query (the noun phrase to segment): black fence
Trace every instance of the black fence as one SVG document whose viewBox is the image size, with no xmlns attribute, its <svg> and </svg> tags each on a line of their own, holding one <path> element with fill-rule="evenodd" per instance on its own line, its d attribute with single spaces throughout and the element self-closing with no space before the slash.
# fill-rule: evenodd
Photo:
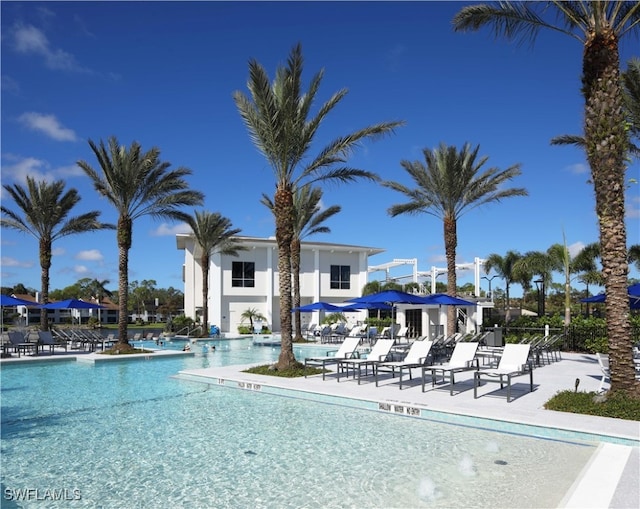
<svg viewBox="0 0 640 509">
<path fill-rule="evenodd" d="M 593 345 L 606 343 L 607 333 L 605 325 L 591 325 L 587 326 L 583 325 L 569 325 L 568 327 L 560 328 L 549 328 L 549 335 L 563 334 L 564 338 L 561 349 L 565 351 L 586 352 L 590 352 L 594 350 Z M 510 327 L 506 326 L 503 329 L 503 335 L 508 338 L 514 336 L 521 338 L 529 337 L 533 335 L 543 335 L 547 332 L 545 328 Z M 632 325 L 632 341 L 634 345 L 640 343 L 640 327 Z"/>
</svg>

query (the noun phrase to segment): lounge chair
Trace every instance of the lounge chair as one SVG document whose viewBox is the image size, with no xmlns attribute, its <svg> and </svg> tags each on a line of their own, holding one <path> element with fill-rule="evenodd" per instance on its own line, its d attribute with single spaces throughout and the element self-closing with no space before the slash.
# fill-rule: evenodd
<svg viewBox="0 0 640 509">
<path fill-rule="evenodd" d="M 400 328 L 394 337 L 397 343 L 401 343 L 404 340 L 407 344 L 409 340 L 408 338 L 409 328 L 409 327 L 404 327 Z"/>
<path fill-rule="evenodd" d="M 16 353 L 18 353 L 19 358 L 22 351 L 26 354 L 30 351 L 37 355 L 38 350 L 37 343 L 27 341 L 22 333 L 15 331 L 9 331 L 8 334 L 11 345 Z"/>
<path fill-rule="evenodd" d="M 389 355 L 394 342 L 392 339 L 380 339 L 375 344 L 366 358 L 359 358 L 343 359 L 338 362 L 337 377 L 337 381 L 340 382 L 340 374 L 343 369 L 346 369 L 348 379 L 349 369 L 353 369 L 355 377 L 357 371 L 357 376 L 358 384 L 360 384 L 362 367 L 365 367 L 365 376 L 369 366 L 373 367 L 375 363 L 385 361 Z"/>
<path fill-rule="evenodd" d="M 599 386 L 598 393 L 605 392 L 604 389 L 605 384 L 610 378 L 610 371 L 609 356 L 606 354 L 596 353 L 598 363 L 602 373 L 602 377 Z"/>
<path fill-rule="evenodd" d="M 432 386 L 436 385 L 439 372 L 443 381 L 449 380 L 449 385 L 450 395 L 453 395 L 453 389 L 455 381 L 455 373 L 479 369 L 479 361 L 475 357 L 479 344 L 476 342 L 459 342 L 456 345 L 449 361 L 441 365 L 435 366 L 423 367 L 422 372 L 422 392 L 425 392 L 425 379 L 428 370 L 432 380 Z"/>
<path fill-rule="evenodd" d="M 360 342 L 360 338 L 355 336 L 345 338 L 345 339 L 337 351 L 328 351 L 326 356 L 320 357 L 311 357 L 305 358 L 305 367 L 310 366 L 321 366 L 323 371 L 322 376 L 325 381 L 325 368 L 327 364 L 337 364 L 342 359 L 346 359 L 351 358 L 357 355 L 356 350 Z"/>
<path fill-rule="evenodd" d="M 506 344 L 499 363 L 496 369 L 480 369 L 474 373 L 474 398 L 477 398 L 477 389 L 483 380 L 489 382 L 495 382 L 500 383 L 501 389 L 507 384 L 507 402 L 511 401 L 511 385 L 512 378 L 529 373 L 530 381 L 530 392 L 533 391 L 533 364 L 528 360 L 531 346 L 530 344 Z"/>
<path fill-rule="evenodd" d="M 55 353 L 55 348 L 64 348 L 65 352 L 67 351 L 67 344 L 66 340 L 56 340 L 53 336 L 51 331 L 38 331 L 38 343 L 42 351 L 44 351 L 44 347 L 48 346 L 51 354 Z"/>
<path fill-rule="evenodd" d="M 426 340 L 416 340 L 411 345 L 405 358 L 400 361 L 380 362 L 374 364 L 374 371 L 376 387 L 378 386 L 378 375 L 380 371 L 392 372 L 392 377 L 395 377 L 395 370 L 399 369 L 399 387 L 402 391 L 403 375 L 404 369 L 408 370 L 411 381 L 411 369 L 425 366 L 430 356 L 430 352 L 433 342 Z"/>
</svg>

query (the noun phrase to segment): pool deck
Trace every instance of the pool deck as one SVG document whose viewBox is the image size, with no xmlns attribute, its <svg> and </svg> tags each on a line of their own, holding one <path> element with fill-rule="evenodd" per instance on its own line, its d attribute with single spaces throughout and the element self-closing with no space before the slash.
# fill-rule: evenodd
<svg viewBox="0 0 640 509">
<path fill-rule="evenodd" d="M 640 507 L 640 422 L 552 411 L 544 409 L 544 403 L 560 390 L 575 390 L 576 379 L 580 380 L 578 391 L 598 391 L 601 375 L 595 355 L 568 353 L 562 353 L 562 360 L 536 368 L 533 373 L 534 391 L 529 393 L 528 376 L 514 378 L 511 403 L 506 402 L 506 389 L 500 389 L 499 384 L 483 384 L 478 391 L 479 398 L 474 399 L 473 377 L 470 371 L 457 374 L 454 395 L 450 397 L 448 384 L 439 383 L 433 388 L 429 382 L 423 394 L 418 370 L 414 370 L 413 380 L 403 382 L 403 389 L 399 390 L 398 379 L 385 375 L 377 388 L 372 376 L 364 377 L 360 385 L 352 378 L 336 381 L 335 366 L 323 382 L 321 375 L 305 378 L 283 378 L 243 373 L 248 366 L 229 366 L 182 371 L 179 376 L 188 379 L 243 390 L 263 390 L 313 400 L 324 398 L 347 407 L 367 403 L 377 410 L 395 413 L 425 412 L 432 411 L 484 419 L 486 424 L 507 422 L 603 437 L 599 447 L 558 507 L 569 508 L 600 508 L 623 509 Z M 133 360 L 150 355 L 105 356 L 95 353 L 57 352 L 53 355 L 24 356 L 20 358 L 2 359 L 0 365 L 35 362 L 53 362 L 73 359 L 84 362 Z M 191 352 L 162 350 L 154 352 L 151 357 L 195 355 Z"/>
</svg>

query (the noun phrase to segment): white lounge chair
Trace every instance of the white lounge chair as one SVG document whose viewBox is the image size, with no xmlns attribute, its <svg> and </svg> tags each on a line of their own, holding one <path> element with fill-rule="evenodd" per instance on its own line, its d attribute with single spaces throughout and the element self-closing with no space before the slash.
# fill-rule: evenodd
<svg viewBox="0 0 640 509">
<path fill-rule="evenodd" d="M 505 382 L 507 385 L 507 402 L 511 402 L 511 384 L 512 378 L 529 373 L 530 381 L 530 392 L 533 392 L 533 367 L 530 361 L 528 360 L 531 346 L 530 344 L 507 344 L 504 348 L 498 367 L 494 369 L 480 369 L 474 373 L 474 398 L 477 398 L 477 389 L 483 380 L 489 382 L 498 382 L 503 389 Z"/>
<path fill-rule="evenodd" d="M 425 365 L 429 358 L 430 352 L 433 342 L 426 340 L 416 340 L 411 345 L 405 357 L 402 361 L 393 361 L 374 363 L 374 371 L 376 386 L 378 386 L 378 375 L 380 371 L 392 372 L 392 377 L 395 377 L 395 370 L 399 369 L 399 387 L 402 391 L 403 373 L 405 369 L 409 371 L 409 377 L 411 380 L 411 369 L 421 367 Z"/>
<path fill-rule="evenodd" d="M 599 387 L 598 392 L 604 392 L 604 387 L 607 380 L 610 380 L 610 369 L 609 358 L 608 354 L 597 353 L 596 355 L 602 374 L 602 376 Z"/>
<path fill-rule="evenodd" d="M 337 364 L 340 360 L 352 358 L 357 355 L 356 350 L 360 342 L 360 338 L 355 336 L 345 338 L 338 350 L 328 351 L 326 356 L 320 357 L 311 357 L 305 358 L 305 367 L 310 366 L 321 366 L 323 371 L 322 376 L 325 380 L 325 368 L 327 364 Z"/>
<path fill-rule="evenodd" d="M 340 360 L 338 363 L 337 381 L 340 382 L 340 374 L 343 369 L 346 369 L 348 378 L 349 369 L 353 369 L 355 377 L 357 371 L 357 376 L 358 384 L 360 384 L 362 367 L 365 367 L 365 376 L 369 366 L 373 366 L 377 362 L 382 362 L 386 360 L 389 355 L 394 342 L 392 339 L 380 339 L 375 344 L 366 358 L 355 358 Z"/>
<path fill-rule="evenodd" d="M 466 371 L 479 369 L 479 362 L 475 357 L 479 344 L 478 342 L 458 342 L 455 347 L 449 361 L 441 365 L 435 366 L 423 367 L 422 372 L 422 392 L 425 392 L 425 379 L 428 370 L 432 380 L 432 386 L 436 385 L 438 372 L 440 373 L 443 381 L 449 379 L 449 385 L 450 395 L 453 395 L 453 389 L 455 381 L 455 373 Z"/>
</svg>

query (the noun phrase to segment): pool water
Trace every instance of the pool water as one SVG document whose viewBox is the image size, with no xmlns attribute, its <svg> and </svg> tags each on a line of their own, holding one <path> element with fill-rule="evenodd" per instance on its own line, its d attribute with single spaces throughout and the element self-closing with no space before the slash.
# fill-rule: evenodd
<svg viewBox="0 0 640 509">
<path fill-rule="evenodd" d="M 222 365 L 270 362 L 278 358 L 279 348 L 254 347 L 249 340 L 215 341 L 216 352 L 185 357 L 121 362 L 93 365 L 71 362 L 50 364 L 2 366 L 2 507 L 179 508 L 505 507 L 556 507 L 593 453 L 597 444 L 541 439 L 401 417 L 375 412 L 181 380 L 172 377 L 182 370 Z M 78 496 L 79 500 L 34 500 L 56 491 Z M 294 348 L 297 356 L 324 354 L 325 346 L 317 349 Z M 17 490 L 31 490 L 31 500 L 14 501 Z"/>
</svg>

